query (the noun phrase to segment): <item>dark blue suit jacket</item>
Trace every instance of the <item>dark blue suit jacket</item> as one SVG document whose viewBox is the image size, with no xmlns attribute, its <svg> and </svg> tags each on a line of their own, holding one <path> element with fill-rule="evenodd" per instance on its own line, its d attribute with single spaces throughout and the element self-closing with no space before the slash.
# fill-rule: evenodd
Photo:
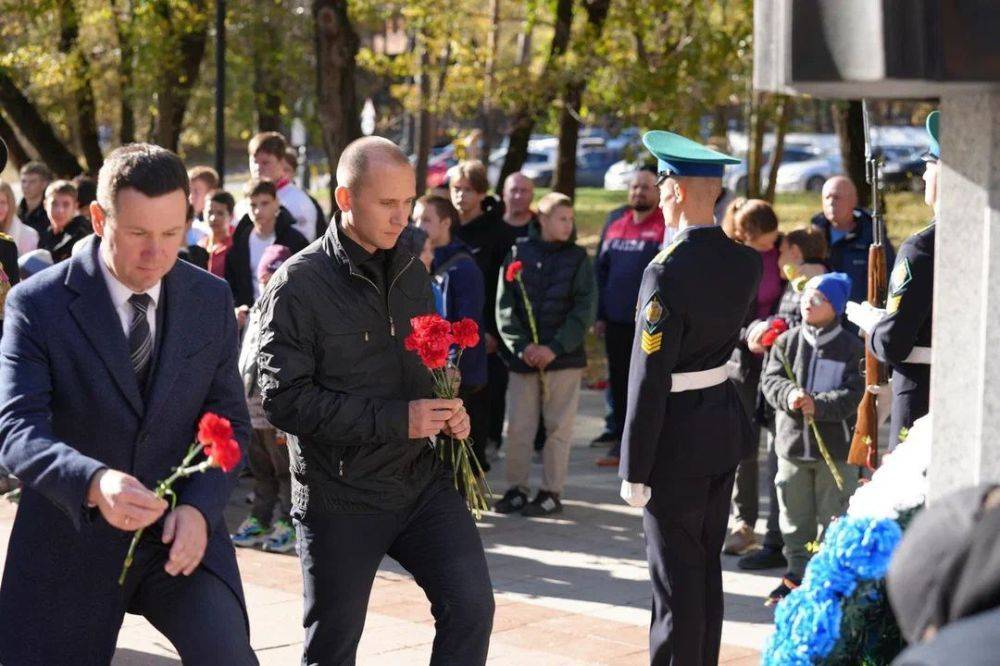
<svg viewBox="0 0 1000 666">
<path fill-rule="evenodd" d="M 19 285 L 8 294 L 0 352 L 0 464 L 22 480 L 24 488 L 9 544 L 0 595 L 0 646 L 16 638 L 3 634 L 38 623 L 45 629 L 16 637 L 19 642 L 71 641 L 92 622 L 106 622 L 127 603 L 116 581 L 132 534 L 112 528 L 95 509 L 86 509 L 85 496 L 92 475 L 106 467 L 130 473 L 151 489 L 181 461 L 195 435 L 198 419 L 209 410 L 230 419 L 245 452 L 249 436 L 249 419 L 237 366 L 237 333 L 231 293 L 226 283 L 180 260 L 164 278 L 157 332 L 157 358 L 146 396 L 141 395 L 128 355 L 126 338 L 98 263 L 99 238 L 93 237 L 85 251 Z M 222 579 L 243 602 L 242 588 L 234 552 L 222 516 L 238 470 L 227 475 L 215 469 L 175 483 L 179 504 L 193 505 L 206 517 L 210 532 L 202 566 Z M 145 540 L 140 548 L 158 546 Z"/>
</svg>

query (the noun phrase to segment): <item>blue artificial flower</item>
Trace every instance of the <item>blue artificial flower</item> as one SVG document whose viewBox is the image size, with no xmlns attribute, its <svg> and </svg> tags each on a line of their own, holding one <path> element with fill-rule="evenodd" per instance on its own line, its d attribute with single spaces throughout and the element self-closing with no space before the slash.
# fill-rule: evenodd
<svg viewBox="0 0 1000 666">
<path fill-rule="evenodd" d="M 775 614 L 776 631 L 769 641 L 764 657 L 763 664 L 810 664 L 812 660 L 825 657 L 831 652 L 839 638 L 842 615 L 839 598 L 822 589 L 809 589 L 802 587 L 793 591 L 778 604 Z"/>
<path fill-rule="evenodd" d="M 829 550 L 832 558 L 836 560 L 840 568 L 854 573 L 858 578 L 866 580 L 881 578 L 885 576 L 892 554 L 901 539 L 902 533 L 898 523 L 890 519 L 874 519 L 843 516 L 829 526 L 824 537 L 823 551 Z"/>
<path fill-rule="evenodd" d="M 840 562 L 833 554 L 831 548 L 825 546 L 809 561 L 802 587 L 825 590 L 834 595 L 842 597 L 850 595 L 855 589 L 858 583 L 857 574 L 851 569 L 843 567 Z"/>
</svg>

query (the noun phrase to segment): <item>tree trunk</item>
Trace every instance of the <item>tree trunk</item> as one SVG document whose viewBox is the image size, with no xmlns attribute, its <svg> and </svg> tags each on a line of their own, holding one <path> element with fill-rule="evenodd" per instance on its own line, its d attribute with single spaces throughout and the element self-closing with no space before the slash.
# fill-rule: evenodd
<svg viewBox="0 0 1000 666">
<path fill-rule="evenodd" d="M 860 100 L 851 100 L 845 103 L 837 103 L 834 107 L 833 117 L 839 140 L 843 168 L 844 172 L 854 183 L 858 192 L 859 205 L 866 207 L 870 206 L 871 198 L 871 190 L 865 178 L 864 135 L 862 104 Z"/>
<path fill-rule="evenodd" d="M 165 58 L 158 91 L 158 120 L 156 132 L 157 143 L 173 151 L 178 151 L 180 136 L 191 92 L 197 81 L 200 68 L 206 50 L 209 22 L 207 0 L 190 0 L 196 16 L 195 20 L 186 20 L 182 26 L 171 16 L 170 5 L 166 0 L 159 0 L 157 10 L 172 32 L 167 38 L 171 44 L 176 44 L 176 51 Z"/>
<path fill-rule="evenodd" d="M 136 128 L 133 104 L 134 100 L 134 66 L 135 50 L 133 44 L 133 16 L 130 3 L 125 3 L 121 10 L 115 2 L 113 9 L 115 15 L 114 24 L 120 52 L 119 75 L 120 99 L 120 117 L 119 140 L 122 145 L 135 142 L 136 138 Z"/>
<path fill-rule="evenodd" d="M 772 150 L 767 185 L 763 197 L 767 201 L 773 203 L 775 199 L 776 186 L 779 166 L 783 157 L 784 142 L 789 120 L 795 101 L 787 95 L 780 95 L 777 102 L 775 134 L 775 143 Z"/>
<path fill-rule="evenodd" d="M 556 94 L 554 86 L 546 85 L 556 67 L 558 59 L 564 54 L 569 44 L 573 14 L 574 0 L 557 0 L 555 27 L 548 57 L 539 80 L 541 91 L 534 100 L 530 98 L 521 103 L 515 111 L 506 154 L 496 186 L 500 187 L 510 173 L 519 171 L 527 157 L 528 143 L 538 115 L 551 104 Z"/>
<path fill-rule="evenodd" d="M 761 190 L 761 175 L 764 158 L 764 150 L 763 146 L 766 127 L 765 99 L 763 93 L 754 92 L 752 97 L 748 133 L 748 145 L 746 183 L 744 195 L 748 198 L 759 198 Z"/>
<path fill-rule="evenodd" d="M 57 176 L 70 178 L 80 174 L 83 170 L 74 154 L 58 136 L 53 128 L 19 89 L 4 67 L 0 67 L 0 105 L 11 122 L 34 147 L 40 158 Z"/>
<path fill-rule="evenodd" d="M 315 24 L 316 44 L 318 113 L 331 172 L 330 187 L 331 200 L 335 209 L 336 167 L 342 152 L 349 143 L 361 136 L 355 76 L 357 55 L 360 43 L 359 38 L 349 19 L 347 0 L 313 0 L 312 10 Z"/>
<path fill-rule="evenodd" d="M 488 35 L 487 44 L 486 79 L 484 83 L 484 90 L 482 108 L 482 151 L 484 163 L 488 163 L 490 154 L 493 148 L 496 128 L 493 107 L 493 99 L 495 92 L 495 84 L 496 64 L 499 46 L 500 18 L 500 0 L 491 0 L 491 28 Z"/>
<path fill-rule="evenodd" d="M 92 73 L 88 61 L 78 47 L 79 29 L 79 17 L 73 0 L 58 0 L 57 7 L 60 23 L 59 51 L 66 56 L 69 79 L 73 88 L 73 94 L 76 108 L 75 121 L 77 135 L 82 152 L 87 163 L 89 173 L 96 175 L 103 163 L 103 155 L 100 147 L 97 128 L 95 102 L 91 83 Z"/>
<path fill-rule="evenodd" d="M 277 51 L 273 42 L 272 31 L 277 22 L 266 20 L 271 9 L 276 6 L 273 0 L 254 0 L 254 34 L 252 38 L 254 73 L 253 89 L 258 131 L 281 131 L 281 105 L 282 99 L 281 84 L 275 60 Z"/>
<path fill-rule="evenodd" d="M 14 129 L 7 121 L 4 116 L 0 113 L 0 137 L 8 147 L 9 160 L 17 170 L 30 160 L 29 156 L 26 149 L 21 142 Z"/>
<path fill-rule="evenodd" d="M 552 186 L 554 190 L 572 198 L 575 194 L 578 137 L 580 126 L 580 114 L 583 96 L 587 85 L 587 78 L 580 76 L 570 81 L 565 87 L 563 95 L 563 104 L 560 114 L 559 143 L 558 154 Z M 584 3 L 588 18 L 584 45 L 591 46 L 600 39 L 610 6 L 610 0 L 594 0 Z M 581 71 L 591 70 L 587 67 Z"/>
<path fill-rule="evenodd" d="M 416 174 L 416 189 L 418 194 L 425 192 L 427 188 L 427 164 L 429 157 L 433 135 L 432 118 L 429 108 L 431 100 L 430 71 L 430 59 L 425 35 L 420 40 L 420 56 L 417 80 L 419 99 L 415 126 L 416 162 L 415 166 Z"/>
</svg>

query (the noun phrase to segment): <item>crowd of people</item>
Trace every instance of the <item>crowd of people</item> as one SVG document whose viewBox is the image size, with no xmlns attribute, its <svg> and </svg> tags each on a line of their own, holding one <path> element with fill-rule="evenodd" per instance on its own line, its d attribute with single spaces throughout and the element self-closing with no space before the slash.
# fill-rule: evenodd
<svg viewBox="0 0 1000 666">
<path fill-rule="evenodd" d="M 656 168 L 648 165 L 633 173 L 625 204 L 608 213 L 593 259 L 577 242 L 572 199 L 552 193 L 536 201 L 532 181 L 519 172 L 508 176 L 498 196 L 491 194 L 484 164 L 465 160 L 448 171 L 447 185 L 416 200 L 409 229 L 400 239 L 432 274 L 437 312 L 451 322 L 471 317 L 483 328 L 482 342 L 462 356 L 460 394 L 471 420 L 474 451 L 483 470 L 489 470 L 503 445 L 507 488 L 495 510 L 539 517 L 560 511 L 586 354 L 584 339 L 589 328 L 603 341 L 608 373 L 606 428 L 591 445 L 608 447 L 597 466 L 618 469 L 636 327 L 636 306 L 644 269 L 672 240 L 660 207 Z M 725 541 L 724 552 L 742 556 L 739 565 L 746 569 L 788 568 L 771 600 L 776 601 L 799 583 L 816 529 L 843 508 L 851 489 L 832 489 L 804 424 L 807 417 L 822 423 L 835 454 L 844 465 L 853 415 L 850 409 L 828 407 L 856 403 L 861 387 L 855 357 L 861 353 L 855 327 L 842 316 L 846 300 L 863 301 L 873 224 L 849 178 L 835 175 L 822 188 L 822 210 L 806 225 L 781 234 L 775 210 L 766 201 L 737 198 L 724 190 L 716 202 L 715 218 L 730 238 L 757 251 L 764 267 L 759 292 L 727 371 L 767 449 L 769 505 L 765 538 L 759 545 L 753 530 L 759 515 L 757 452 L 739 464 L 733 498 L 734 528 Z M 277 132 L 257 134 L 247 145 L 251 176 L 239 201 L 222 187 L 220 176 L 210 166 L 191 167 L 188 225 L 179 257 L 227 281 L 232 291 L 240 330 L 254 330 L 254 306 L 269 278 L 285 260 L 325 233 L 329 219 L 318 202 L 294 182 L 298 156 Z M 0 183 L 0 261 L 8 286 L 70 257 L 92 231 L 89 217 L 97 186 L 93 179 L 55 180 L 46 165 L 33 161 L 20 168 L 22 199 L 16 203 L 11 185 Z M 241 367 L 254 426 L 249 468 L 255 479 L 251 513 L 232 535 L 234 544 L 288 553 L 296 545 L 290 518 L 290 481 L 284 435 L 266 422 L 256 385 L 255 340 L 245 340 Z M 808 337 L 806 347 L 823 357 L 819 369 L 788 349 L 796 380 L 785 378 L 783 367 L 759 341 L 776 316 Z M 542 451 L 543 481 L 532 498 L 529 480 L 533 449 Z M 505 280 L 506 269 L 516 261 L 523 267 L 520 282 Z M 792 466 L 811 466 L 811 485 Z M 817 352 L 821 343 L 844 349 L 836 354 Z"/>
<path fill-rule="evenodd" d="M 432 447 L 413 444 L 438 437 L 471 438 L 482 470 L 503 458 L 506 488 L 493 510 L 536 518 L 561 512 L 590 330 L 603 339 L 608 363 L 606 430 L 593 443 L 609 449 L 594 462 L 622 477 L 622 498 L 643 513 L 654 599 L 650 654 L 655 664 L 680 654 L 710 664 L 717 655 L 722 617 L 720 551 L 735 555 L 746 569 L 785 568 L 768 601 L 777 604 L 800 583 L 816 536 L 845 507 L 860 474 L 847 461 L 857 404 L 863 391 L 861 327 L 876 350 L 892 348 L 903 366 L 926 363 L 893 340 L 900 336 L 925 268 L 919 248 L 908 240 L 892 279 L 888 309 L 872 324 L 848 317 L 848 302 L 862 300 L 874 223 L 849 179 L 837 175 L 823 187 L 822 213 L 784 234 L 771 204 L 734 196 L 720 186 L 724 166 L 737 160 L 672 133 L 653 131 L 642 139 L 658 165 L 634 172 L 625 205 L 609 214 L 593 256 L 578 240 L 574 201 L 558 192 L 535 198 L 531 180 L 516 172 L 492 196 L 485 166 L 474 159 L 453 166 L 444 189 L 417 194 L 414 170 L 398 147 L 385 139 L 365 138 L 348 146 L 337 167 L 336 211 L 330 216 L 294 182 L 296 156 L 277 132 L 259 133 L 247 145 L 251 176 L 238 203 L 210 167 L 189 169 L 171 152 L 139 143 L 112 152 L 98 182 L 53 180 L 45 166 L 30 162 L 21 171 L 22 202 L 0 185 L 0 295 L 8 299 L 0 365 L 2 460 L 24 483 L 24 495 L 9 553 L 0 607 L 26 594 L 57 595 L 61 589 L 27 589 L 15 571 L 39 566 L 28 553 L 63 544 L 50 554 L 66 572 L 86 561 L 117 564 L 119 541 L 107 548 L 80 525 L 129 531 L 155 525 L 169 505 L 150 490 L 202 412 L 215 409 L 231 419 L 253 476 L 252 509 L 233 534 L 219 529 L 231 479 L 220 473 L 186 485 L 158 532 L 169 548 L 146 548 L 127 594 L 185 654 L 248 654 L 239 626 L 245 615 L 232 545 L 299 554 L 304 568 L 306 655 L 350 660 L 360 637 L 371 579 L 386 553 L 404 564 L 428 594 L 439 627 L 434 649 L 465 663 L 484 662 L 494 610 L 483 549 L 469 513 Z M 454 371 L 461 400 L 433 398 L 429 375 L 414 354 L 401 353 L 412 317 L 434 311 L 451 322 L 472 318 L 483 335 Z M 231 645 L 211 645 L 144 602 L 146 585 L 160 585 L 226 611 Z M 768 530 L 757 548 L 759 445 L 767 449 Z M 921 407 L 914 397 L 893 402 L 893 441 Z M 213 577 L 193 587 L 169 582 L 147 565 L 160 562 L 171 577 L 201 572 L 202 557 Z M 64 648 L 18 642 L 13 624 L 0 639 L 34 651 Z M 532 450 L 540 450 L 541 486 L 530 488 Z M 88 592 L 82 576 L 74 592 L 86 600 L 110 593 L 98 584 Z M 936 206 L 936 163 L 929 161 L 927 202 Z M 118 596 L 104 614 L 125 613 Z M 186 390 L 164 405 L 182 377 Z M 104 392 L 101 375 L 122 391 Z M 146 421 L 171 418 L 161 429 Z M 64 553 L 88 553 L 70 563 Z"/>
</svg>

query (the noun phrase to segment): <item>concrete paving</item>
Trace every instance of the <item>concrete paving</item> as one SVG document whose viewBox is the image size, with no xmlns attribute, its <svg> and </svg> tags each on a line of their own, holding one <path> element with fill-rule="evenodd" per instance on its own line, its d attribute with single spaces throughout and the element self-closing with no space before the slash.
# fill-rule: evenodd
<svg viewBox="0 0 1000 666">
<path fill-rule="evenodd" d="M 489 665 L 639 665 L 648 663 L 647 640 L 650 596 L 639 510 L 628 507 L 617 497 L 618 481 L 613 470 L 595 468 L 594 461 L 604 451 L 588 448 L 588 442 L 600 431 L 603 399 L 599 392 L 583 392 L 562 515 L 548 519 L 526 519 L 519 516 L 485 515 L 480 523 L 495 592 L 497 607 Z M 250 614 L 252 643 L 262 665 L 288 665 L 300 663 L 303 635 L 301 624 L 301 576 L 297 557 L 237 549 Z M 427 664 L 435 631 L 429 605 L 422 591 L 398 564 L 387 558 L 377 574 L 357 663 L 394 665 Z M 753 574 L 736 570 L 734 558 L 724 556 L 725 619 L 721 662 L 731 666 L 756 664 L 774 615 L 761 600 L 775 586 L 780 570 Z M 153 666 L 181 663 L 169 642 L 140 616 L 128 615 L 121 630 L 114 665 Z M 249 483 L 245 480 L 232 499 L 226 516 L 233 528 L 244 516 Z M 15 510 L 6 502 L 0 509 L 0 541 L 6 544 Z M 489 475 L 494 493 L 504 492 L 503 462 L 498 461 Z M 535 465 L 536 482 L 541 468 Z"/>
</svg>

